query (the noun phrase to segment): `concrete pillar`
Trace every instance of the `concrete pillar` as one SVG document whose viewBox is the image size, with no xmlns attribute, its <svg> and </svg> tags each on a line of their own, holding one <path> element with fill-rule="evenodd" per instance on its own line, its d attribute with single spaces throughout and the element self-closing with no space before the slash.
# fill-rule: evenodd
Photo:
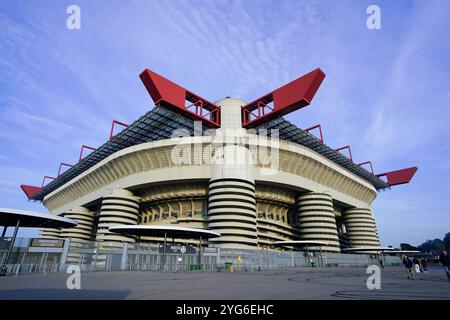
<svg viewBox="0 0 450 320">
<path fill-rule="evenodd" d="M 128 243 L 125 242 L 123 247 L 122 249 L 121 266 L 121 270 L 126 270 L 127 257 L 128 251 Z"/>
<path fill-rule="evenodd" d="M 236 99 L 226 98 L 215 103 L 221 107 L 221 128 L 216 131 L 213 143 L 224 142 L 220 148 L 216 148 L 215 156 L 211 168 L 211 178 L 209 183 L 208 200 L 208 226 L 221 233 L 222 237 L 209 241 L 217 243 L 222 247 L 247 248 L 255 248 L 257 244 L 256 209 L 255 184 L 253 171 L 254 167 L 251 151 L 242 144 L 238 143 L 241 138 L 245 136 L 246 132 L 241 126 L 241 106 L 245 105 L 244 101 Z"/>
<path fill-rule="evenodd" d="M 64 242 L 63 250 L 60 259 L 60 264 L 63 265 L 67 263 L 67 259 L 70 246 L 70 241 L 69 239 L 65 239 Z"/>
<path fill-rule="evenodd" d="M 126 243 L 135 243 L 135 238 L 136 237 L 112 233 L 107 229 L 111 226 L 116 225 L 134 225 L 138 224 L 139 212 L 139 199 L 133 195 L 133 193 L 124 189 L 117 189 L 112 191 L 112 193 L 103 197 L 101 208 L 98 221 L 96 239 L 98 243 L 98 251 L 96 255 L 95 262 L 96 267 L 106 267 L 106 263 L 108 258 L 107 254 L 108 250 L 115 249 L 116 254 L 121 253 L 121 266 L 123 266 L 123 250 Z"/>
<path fill-rule="evenodd" d="M 61 230 L 58 228 L 42 228 L 40 231 L 40 238 L 49 239 L 58 239 L 62 238 L 60 236 Z"/>
<path fill-rule="evenodd" d="M 326 246 L 322 246 L 322 251 L 335 252 L 340 252 L 340 248 L 336 222 L 332 200 L 331 196 L 325 193 L 308 192 L 299 196 L 296 201 L 298 213 L 298 223 L 300 231 L 300 240 L 319 241 L 324 241 L 329 244 Z"/>
<path fill-rule="evenodd" d="M 108 227 L 115 225 L 135 225 L 138 223 L 139 209 L 139 199 L 133 195 L 133 193 L 124 189 L 116 189 L 110 194 L 103 197 L 98 223 L 97 230 L 96 241 L 101 242 L 110 242 L 112 246 L 116 243 L 118 247 L 122 247 L 122 242 L 134 243 L 136 239 L 132 236 L 129 236 L 112 233 L 108 231 Z"/>
<path fill-rule="evenodd" d="M 70 239 L 70 245 L 69 252 L 67 256 L 66 262 L 75 264 L 79 262 L 80 258 L 80 254 L 75 252 L 77 248 L 87 247 L 90 241 L 92 241 L 92 235 L 94 223 L 94 217 L 95 213 L 90 211 L 84 207 L 78 207 L 67 211 L 69 212 L 64 213 L 64 217 L 72 219 L 78 222 L 78 225 L 70 228 L 63 228 L 60 234 L 62 238 L 66 239 Z"/>
<path fill-rule="evenodd" d="M 372 214 L 371 209 L 367 208 L 352 208 L 344 211 L 343 214 L 344 222 L 348 237 L 351 247 L 368 246 L 380 246 L 380 244 L 376 227 L 375 220 Z"/>
</svg>

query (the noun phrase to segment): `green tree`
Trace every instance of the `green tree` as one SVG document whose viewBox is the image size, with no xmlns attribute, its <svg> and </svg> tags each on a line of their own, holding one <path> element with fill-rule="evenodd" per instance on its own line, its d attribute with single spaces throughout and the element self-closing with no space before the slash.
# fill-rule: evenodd
<svg viewBox="0 0 450 320">
<path fill-rule="evenodd" d="M 408 243 L 401 243 L 400 246 L 401 250 L 406 250 L 404 251 L 413 250 L 418 250 L 418 248 L 413 246 Z"/>
<path fill-rule="evenodd" d="M 443 241 L 445 249 L 448 250 L 450 250 L 450 232 L 448 232 L 444 237 Z"/>
<path fill-rule="evenodd" d="M 422 244 L 418 246 L 418 249 L 423 252 L 437 251 L 441 251 L 444 250 L 444 242 L 440 239 L 437 238 L 433 240 L 428 240 Z"/>
</svg>

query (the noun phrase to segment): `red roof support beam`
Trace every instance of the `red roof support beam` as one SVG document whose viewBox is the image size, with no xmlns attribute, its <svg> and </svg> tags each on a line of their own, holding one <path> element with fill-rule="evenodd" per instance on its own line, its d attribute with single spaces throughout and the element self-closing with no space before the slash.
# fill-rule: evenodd
<svg viewBox="0 0 450 320">
<path fill-rule="evenodd" d="M 367 161 L 359 164 L 357 165 L 362 166 L 368 164 L 370 165 L 370 170 L 371 168 L 372 175 L 374 175 L 374 172 L 373 167 L 371 161 Z"/>
<path fill-rule="evenodd" d="M 68 167 L 72 167 L 73 165 L 65 163 L 60 163 L 57 176 L 58 177 L 60 176 L 62 167 L 64 166 Z"/>
<path fill-rule="evenodd" d="M 242 107 L 242 126 L 245 128 L 250 128 L 262 123 L 287 114 L 310 104 L 325 77 L 324 71 L 316 69 L 311 72 L 306 74 L 291 82 L 277 89 L 270 93 L 265 95 Z M 267 106 L 273 102 L 273 107 Z"/>
<path fill-rule="evenodd" d="M 166 108 L 176 113 L 184 115 L 193 120 L 200 120 L 206 126 L 212 128 L 216 128 L 220 127 L 220 108 L 207 100 L 165 78 L 150 70 L 146 69 L 140 74 L 140 78 L 155 104 L 157 106 Z"/>
<path fill-rule="evenodd" d="M 93 151 L 97 149 L 96 148 L 84 145 L 82 145 L 79 158 L 79 163 L 82 159 L 83 155 L 83 150 L 85 149 L 89 149 Z"/>
<path fill-rule="evenodd" d="M 348 158 L 353 162 L 351 150 L 349 145 L 336 149 L 335 150 L 335 151 L 341 153 L 339 152 L 345 149 L 348 149 L 349 155 L 349 157 Z"/>
<path fill-rule="evenodd" d="M 392 171 L 376 175 L 379 177 L 385 176 L 387 180 L 387 185 L 392 186 L 399 185 L 409 183 L 415 174 L 418 169 L 417 167 L 409 167 L 411 168 L 407 168 L 399 170 Z"/>
<path fill-rule="evenodd" d="M 321 127 L 321 125 L 319 124 L 316 125 L 302 130 L 304 131 L 310 135 L 315 138 L 323 144 L 324 142 L 323 135 Z M 320 138 L 319 138 L 309 132 L 312 130 L 315 130 L 313 129 L 319 129 Z"/>
<path fill-rule="evenodd" d="M 113 133 L 114 131 L 115 124 L 116 124 L 126 127 L 128 126 L 128 124 L 115 120 L 112 121 L 112 125 L 111 127 L 109 139 L 112 140 L 114 137 Z"/>
<path fill-rule="evenodd" d="M 42 187 L 33 186 L 21 184 L 20 187 L 26 195 L 28 199 L 31 199 L 36 193 L 42 189 Z"/>
<path fill-rule="evenodd" d="M 55 177 L 45 176 L 44 177 L 42 181 L 42 187 L 44 187 L 45 180 L 47 179 L 51 179 L 52 180 L 57 179 Z"/>
</svg>

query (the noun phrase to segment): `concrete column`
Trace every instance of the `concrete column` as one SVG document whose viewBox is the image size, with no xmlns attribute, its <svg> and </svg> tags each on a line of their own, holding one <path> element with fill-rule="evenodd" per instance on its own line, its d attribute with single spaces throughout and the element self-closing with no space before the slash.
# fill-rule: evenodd
<svg viewBox="0 0 450 320">
<path fill-rule="evenodd" d="M 221 233 L 222 237 L 209 241 L 217 243 L 222 247 L 247 248 L 256 248 L 257 242 L 255 181 L 253 172 L 254 168 L 252 156 L 248 148 L 238 142 L 247 133 L 241 126 L 241 106 L 246 104 L 241 100 L 226 98 L 215 103 L 221 107 L 221 128 L 217 130 L 213 143 L 221 143 L 222 147 L 216 149 L 215 157 L 211 169 L 211 178 L 209 183 L 208 200 L 208 223 L 209 227 Z"/>
<path fill-rule="evenodd" d="M 69 239 L 65 239 L 64 242 L 63 251 L 61 255 L 60 262 L 61 265 L 63 265 L 67 263 L 67 259 L 70 246 L 70 241 Z"/>
<path fill-rule="evenodd" d="M 77 226 L 69 228 L 63 228 L 60 234 L 62 238 L 66 239 L 70 239 L 70 245 L 69 252 L 67 256 L 66 262 L 75 264 L 79 262 L 80 258 L 80 254 L 75 252 L 77 248 L 86 247 L 91 240 L 92 242 L 92 236 L 94 221 L 94 217 L 95 213 L 90 211 L 84 207 L 78 207 L 67 211 L 69 212 L 64 213 L 64 217 L 72 219 L 78 222 Z"/>
<path fill-rule="evenodd" d="M 121 267 L 121 270 L 126 270 L 126 266 L 128 250 L 128 243 L 124 243 L 124 245 L 122 249 Z"/>
<path fill-rule="evenodd" d="M 108 257 L 106 253 L 107 251 L 115 248 L 117 252 L 125 246 L 126 243 L 135 243 L 135 238 L 136 237 L 112 233 L 107 229 L 111 226 L 116 225 L 134 225 L 138 224 L 139 210 L 139 199 L 133 195 L 133 193 L 124 189 L 116 189 L 110 194 L 103 197 L 101 208 L 98 221 L 96 240 L 98 243 L 98 252 L 95 259 L 95 263 L 96 267 L 106 267 Z M 123 254 L 121 260 L 121 265 L 123 261 Z"/>
<path fill-rule="evenodd" d="M 115 225 L 135 225 L 138 223 L 139 209 L 139 199 L 133 195 L 133 193 L 124 189 L 116 189 L 110 194 L 103 197 L 97 229 L 96 241 L 101 242 L 111 242 L 112 246 L 115 242 L 118 247 L 122 247 L 122 242 L 134 243 L 136 239 L 132 236 L 130 236 L 115 234 L 108 231 L 108 227 Z"/>
<path fill-rule="evenodd" d="M 58 228 L 42 228 L 40 231 L 40 238 L 49 239 L 58 239 L 62 238 L 60 236 L 61 230 Z"/>
<path fill-rule="evenodd" d="M 308 192 L 299 196 L 296 201 L 298 213 L 298 221 L 300 232 L 300 240 L 319 241 L 324 241 L 329 244 L 326 246 L 322 246 L 322 251 L 335 252 L 340 252 L 340 247 L 334 210 L 331 196 L 325 193 Z"/>
<path fill-rule="evenodd" d="M 375 220 L 372 214 L 371 209 L 367 208 L 352 208 L 344 211 L 343 214 L 344 222 L 347 233 L 348 238 L 350 242 L 351 247 L 368 246 L 380 246 L 380 244 L 375 222 Z"/>
</svg>

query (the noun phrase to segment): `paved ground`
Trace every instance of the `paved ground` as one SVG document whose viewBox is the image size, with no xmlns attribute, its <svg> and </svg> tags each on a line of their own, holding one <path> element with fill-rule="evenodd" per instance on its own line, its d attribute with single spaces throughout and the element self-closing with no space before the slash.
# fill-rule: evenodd
<svg viewBox="0 0 450 320">
<path fill-rule="evenodd" d="M 246 273 L 211 272 L 179 273 L 127 272 L 108 272 L 84 273 L 81 277 L 81 290 L 68 290 L 66 286 L 67 274 L 10 276 L 0 278 L 0 299 L 167 299 L 192 299 L 196 300 L 219 299 L 253 299 L 258 300 L 277 299 L 450 299 L 450 284 L 447 280 L 443 269 L 433 269 L 427 274 L 417 274 L 415 280 L 407 280 L 404 268 L 389 267 L 381 271 L 381 290 L 368 290 L 366 284 L 368 275 L 364 268 L 296 269 L 278 271 Z"/>
</svg>

